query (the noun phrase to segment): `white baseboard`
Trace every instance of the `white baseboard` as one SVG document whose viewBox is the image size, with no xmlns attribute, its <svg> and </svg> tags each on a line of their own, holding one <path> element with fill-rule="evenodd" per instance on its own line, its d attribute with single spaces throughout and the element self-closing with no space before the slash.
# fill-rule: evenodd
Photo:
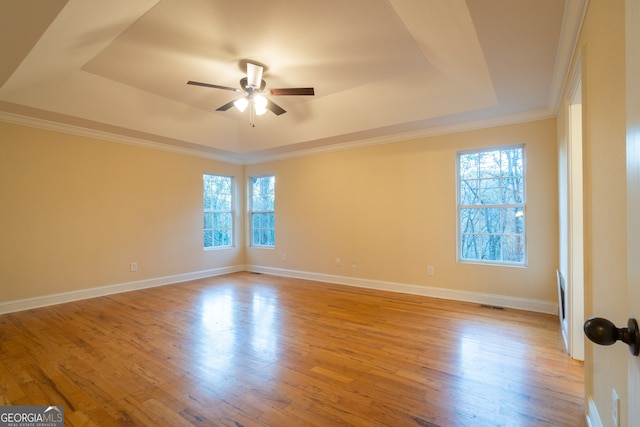
<svg viewBox="0 0 640 427">
<path fill-rule="evenodd" d="M 25 299 L 6 302 L 0 302 L 0 314 L 8 313 L 80 300 L 85 299 L 142 289 L 172 284 L 209 277 L 237 272 L 245 270 L 244 266 L 231 266 L 226 267 L 211 269 L 188 273 L 148 279 L 74 291 L 47 295 Z"/>
<path fill-rule="evenodd" d="M 589 397 L 588 402 L 587 422 L 589 427 L 603 427 L 603 424 L 601 420 L 595 403 L 591 397 Z"/>
<path fill-rule="evenodd" d="M 237 272 L 242 271 L 248 271 L 269 274 L 279 276 L 297 278 L 395 292 L 490 305 L 551 314 L 558 314 L 558 308 L 557 303 L 553 302 L 483 293 L 375 280 L 275 268 L 250 265 L 244 266 L 233 266 L 123 283 L 62 293 L 45 295 L 38 297 L 6 302 L 0 302 L 0 314 L 8 313 L 112 294 L 171 284 Z"/>
<path fill-rule="evenodd" d="M 451 300 L 470 302 L 556 315 L 558 314 L 558 306 L 557 302 L 530 299 L 452 289 L 416 285 L 350 277 L 275 268 L 250 265 L 246 265 L 245 270 L 253 272 L 325 282 L 381 290 L 411 294 Z"/>
</svg>

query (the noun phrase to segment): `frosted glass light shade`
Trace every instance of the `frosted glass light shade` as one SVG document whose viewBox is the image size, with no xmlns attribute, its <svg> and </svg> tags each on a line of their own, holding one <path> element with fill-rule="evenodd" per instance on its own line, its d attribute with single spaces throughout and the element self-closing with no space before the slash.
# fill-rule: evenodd
<svg viewBox="0 0 640 427">
<path fill-rule="evenodd" d="M 234 101 L 234 105 L 240 112 L 244 112 L 249 103 L 249 101 L 245 98 L 239 98 L 238 100 Z"/>
<path fill-rule="evenodd" d="M 267 105 L 268 101 L 267 100 L 264 96 L 260 95 L 254 95 L 253 99 L 255 110 L 256 115 L 260 116 L 261 115 L 265 114 L 267 110 Z"/>
</svg>

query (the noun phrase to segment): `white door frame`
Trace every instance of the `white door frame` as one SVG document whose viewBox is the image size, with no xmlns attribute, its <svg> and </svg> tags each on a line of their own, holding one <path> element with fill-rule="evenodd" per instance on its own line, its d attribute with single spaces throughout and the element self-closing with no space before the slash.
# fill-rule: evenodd
<svg viewBox="0 0 640 427">
<path fill-rule="evenodd" d="M 572 358 L 584 361 L 584 337 L 583 333 L 584 313 L 584 244 L 583 235 L 584 231 L 583 216 L 583 139 L 582 98 L 581 61 L 578 60 L 569 99 L 569 177 L 569 247 L 568 270 L 569 276 L 567 284 L 569 331 L 569 352 Z"/>
<path fill-rule="evenodd" d="M 584 280 L 583 205 L 583 136 L 582 103 L 581 62 L 579 54 L 572 75 L 572 79 L 568 87 L 568 92 L 566 108 L 567 125 L 567 139 L 566 144 L 561 151 L 560 164 L 560 251 L 559 270 L 564 280 L 565 289 L 566 311 L 565 321 L 560 315 L 562 331 L 567 351 L 572 358 L 579 360 L 584 360 L 584 339 L 583 335 L 584 311 Z"/>
</svg>

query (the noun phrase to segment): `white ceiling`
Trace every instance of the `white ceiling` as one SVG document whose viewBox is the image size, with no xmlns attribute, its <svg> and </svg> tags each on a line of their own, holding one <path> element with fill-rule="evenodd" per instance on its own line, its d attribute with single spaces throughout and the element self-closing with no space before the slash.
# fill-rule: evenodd
<svg viewBox="0 0 640 427">
<path fill-rule="evenodd" d="M 410 137 L 555 116 L 585 6 L 586 0 L 191 0 L 0 0 L 0 120 L 102 136 L 126 142 L 147 144 L 234 162 L 252 162 L 294 153 L 341 148 L 347 145 L 394 141 Z M 248 59 L 265 65 L 266 88 L 293 87 L 315 87 L 315 96 L 270 97 L 288 113 L 256 117 L 256 127 L 250 127 L 248 113 L 231 109 L 222 113 L 215 109 L 239 96 L 233 92 L 185 84 L 191 80 L 238 88 Z"/>
</svg>

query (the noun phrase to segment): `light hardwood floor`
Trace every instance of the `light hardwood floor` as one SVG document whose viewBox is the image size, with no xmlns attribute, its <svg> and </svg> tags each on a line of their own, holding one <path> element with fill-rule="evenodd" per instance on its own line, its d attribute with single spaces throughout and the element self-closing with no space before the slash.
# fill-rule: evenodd
<svg viewBox="0 0 640 427">
<path fill-rule="evenodd" d="M 508 309 L 503 311 L 471 304 L 249 273 L 240 273 L 19 312 L 0 316 L 0 405 L 64 405 L 67 426 L 354 426 L 584 426 L 583 365 L 564 355 L 557 317 Z"/>
</svg>

